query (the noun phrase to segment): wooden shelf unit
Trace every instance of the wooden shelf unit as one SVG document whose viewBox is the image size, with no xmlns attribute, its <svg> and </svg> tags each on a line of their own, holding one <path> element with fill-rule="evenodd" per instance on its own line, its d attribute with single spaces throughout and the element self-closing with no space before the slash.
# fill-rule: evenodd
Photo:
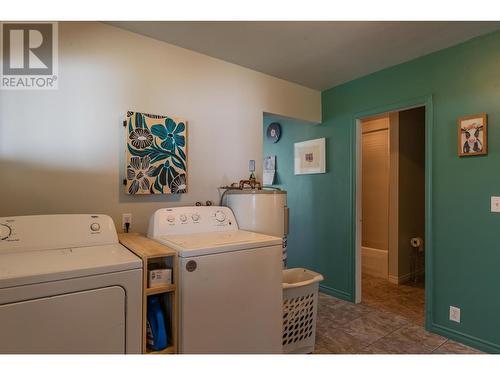
<svg viewBox="0 0 500 375">
<path fill-rule="evenodd" d="M 175 348 L 174 346 L 170 346 L 160 351 L 152 351 L 148 349 L 146 350 L 146 354 L 175 354 Z"/>
<path fill-rule="evenodd" d="M 173 354 L 177 353 L 178 345 L 178 313 L 177 274 L 177 255 L 176 251 L 168 247 L 139 234 L 133 233 L 123 233 L 118 235 L 120 243 L 141 258 L 143 263 L 143 311 L 142 334 L 142 352 L 145 354 Z M 167 348 L 159 351 L 152 351 L 148 349 L 146 344 L 147 300 L 150 295 L 166 294 L 169 299 L 169 309 L 167 318 L 170 323 L 170 329 L 171 335 L 168 339 L 170 344 Z M 172 267 L 172 275 L 173 285 L 148 288 L 148 268 L 150 264 L 163 258 L 167 264 Z"/>
<path fill-rule="evenodd" d="M 171 285 L 167 286 L 164 286 L 148 288 L 145 289 L 145 294 L 148 296 L 152 295 L 165 293 L 170 292 L 174 292 L 176 289 L 175 285 Z"/>
</svg>

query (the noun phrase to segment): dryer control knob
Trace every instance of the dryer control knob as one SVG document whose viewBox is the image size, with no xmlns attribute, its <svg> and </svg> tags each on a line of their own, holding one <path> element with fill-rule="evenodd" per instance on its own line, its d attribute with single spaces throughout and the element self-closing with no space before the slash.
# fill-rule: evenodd
<svg viewBox="0 0 500 375">
<path fill-rule="evenodd" d="M 0 224 L 0 240 L 7 240 L 11 233 L 11 229 L 8 225 L 4 224 Z"/>
<path fill-rule="evenodd" d="M 95 231 L 99 231 L 100 229 L 100 224 L 98 223 L 93 223 L 90 225 L 90 229 L 95 232 Z"/>
<path fill-rule="evenodd" d="M 192 214 L 192 219 L 194 222 L 198 222 L 200 219 L 200 215 L 198 214 Z"/>
<path fill-rule="evenodd" d="M 170 215 L 167 217 L 167 221 L 170 223 L 173 223 L 175 220 L 174 216 Z"/>
<path fill-rule="evenodd" d="M 219 222 L 224 222 L 226 220 L 226 216 L 224 212 L 220 211 L 217 211 L 215 214 L 215 219 Z"/>
<path fill-rule="evenodd" d="M 181 214 L 180 217 L 181 222 L 186 222 L 187 220 L 187 216 L 185 214 Z"/>
</svg>

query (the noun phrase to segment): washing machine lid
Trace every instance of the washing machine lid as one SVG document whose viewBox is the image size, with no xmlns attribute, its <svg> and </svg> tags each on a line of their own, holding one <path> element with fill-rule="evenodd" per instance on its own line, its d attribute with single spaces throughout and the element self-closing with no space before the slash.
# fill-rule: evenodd
<svg viewBox="0 0 500 375">
<path fill-rule="evenodd" d="M 96 246 L 65 248 L 61 249 L 28 251 L 14 253 L 0 254 L 0 288 L 4 288 L 46 282 L 128 270 L 142 268 L 142 261 L 135 255 L 120 244 L 111 244 Z"/>
<path fill-rule="evenodd" d="M 189 257 L 227 252 L 240 250 L 261 248 L 276 245 L 281 245 L 282 239 L 280 238 L 252 232 L 240 230 L 233 230 L 231 231 L 172 235 L 164 236 L 160 236 L 156 240 L 176 250 L 180 257 Z"/>
</svg>

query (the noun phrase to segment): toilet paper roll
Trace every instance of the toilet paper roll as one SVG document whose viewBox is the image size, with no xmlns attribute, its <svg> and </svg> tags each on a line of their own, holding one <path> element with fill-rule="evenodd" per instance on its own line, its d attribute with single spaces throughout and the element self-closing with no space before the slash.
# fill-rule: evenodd
<svg viewBox="0 0 500 375">
<path fill-rule="evenodd" d="M 413 237 L 415 238 L 411 238 L 410 243 L 413 248 L 421 248 L 423 245 L 423 239 L 419 237 Z"/>
</svg>

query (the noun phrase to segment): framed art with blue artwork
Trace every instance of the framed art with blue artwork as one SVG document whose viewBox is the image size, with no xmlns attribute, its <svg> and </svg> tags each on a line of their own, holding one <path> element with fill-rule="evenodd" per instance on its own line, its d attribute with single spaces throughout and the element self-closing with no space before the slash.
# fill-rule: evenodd
<svg viewBox="0 0 500 375">
<path fill-rule="evenodd" d="M 184 120 L 168 116 L 128 111 L 124 125 L 126 126 L 126 177 L 125 181 L 126 193 L 131 195 L 150 194 L 178 194 L 187 192 L 187 124 Z"/>
</svg>

